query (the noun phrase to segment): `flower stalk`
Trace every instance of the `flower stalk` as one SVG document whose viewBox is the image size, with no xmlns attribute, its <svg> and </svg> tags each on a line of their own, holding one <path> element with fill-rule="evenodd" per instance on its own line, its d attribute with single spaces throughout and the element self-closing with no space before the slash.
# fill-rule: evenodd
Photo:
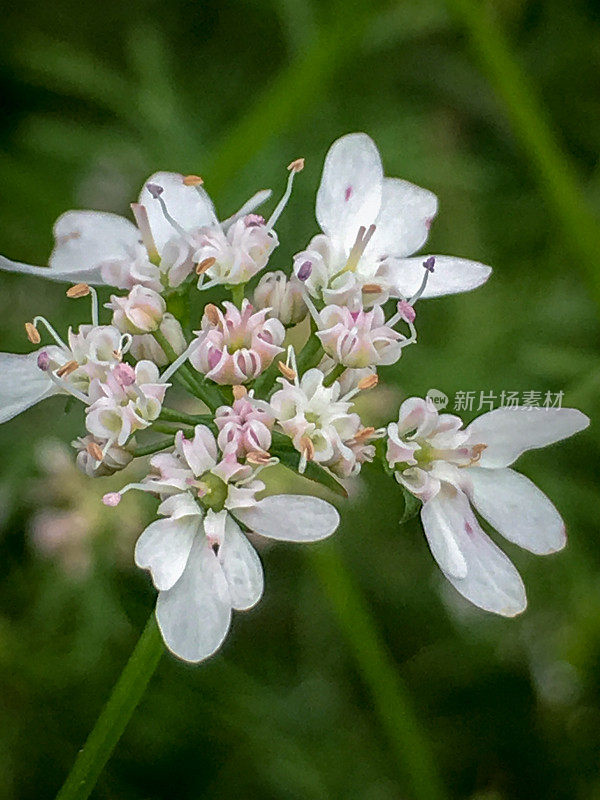
<svg viewBox="0 0 600 800">
<path fill-rule="evenodd" d="M 164 651 L 164 646 L 152 612 L 130 658 L 85 743 L 79 753 L 65 782 L 57 795 L 56 800 L 87 800 L 93 790 L 104 767 L 125 729 L 135 709 L 140 701 Z"/>
</svg>

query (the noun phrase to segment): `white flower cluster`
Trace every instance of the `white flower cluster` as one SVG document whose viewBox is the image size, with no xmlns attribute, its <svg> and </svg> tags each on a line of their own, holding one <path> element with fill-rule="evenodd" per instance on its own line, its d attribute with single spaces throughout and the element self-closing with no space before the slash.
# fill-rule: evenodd
<svg viewBox="0 0 600 800">
<path fill-rule="evenodd" d="M 294 259 L 291 271 L 266 270 L 279 242 L 275 229 L 304 160 L 290 163 L 286 192 L 268 219 L 254 212 L 271 194 L 259 191 L 234 215 L 220 222 L 200 176 L 157 172 L 146 183 L 132 210 L 135 222 L 106 212 L 69 211 L 57 221 L 49 269 L 0 259 L 0 268 L 70 283 L 69 298 L 91 298 L 91 322 L 67 333 L 66 342 L 43 316 L 25 324 L 29 340 L 40 348 L 26 355 L 0 353 L 0 423 L 56 393 L 75 397 L 85 405 L 85 434 L 74 442 L 79 468 L 92 477 L 121 471 L 134 457 L 151 456 L 146 478 L 103 497 L 107 506 L 117 505 L 125 491 L 137 488 L 159 498 L 158 518 L 143 531 L 136 545 L 135 563 L 149 570 L 158 592 L 156 616 L 166 644 L 179 657 L 195 663 L 216 652 L 228 631 L 232 609 L 249 609 L 260 599 L 263 588 L 262 566 L 244 530 L 282 541 L 308 542 L 328 537 L 338 527 L 339 515 L 331 503 L 309 495 L 265 495 L 259 472 L 278 463 L 329 487 L 360 472 L 363 464 L 379 458 L 405 491 L 422 503 L 421 516 L 431 551 L 449 581 L 476 606 L 510 616 L 525 608 L 525 591 L 516 569 L 479 526 L 473 508 L 507 538 L 538 554 L 564 546 L 564 525 L 550 501 L 524 477 L 508 468 L 521 452 L 565 438 L 588 425 L 587 417 L 573 409 L 500 409 L 483 415 L 464 430 L 460 418 L 438 412 L 430 401 L 412 398 L 403 402 L 398 422 L 378 430 L 363 423 L 353 403 L 357 395 L 378 385 L 378 368 L 398 362 L 405 347 L 417 341 L 415 303 L 420 299 L 471 290 L 486 282 L 491 269 L 475 262 L 438 255 L 412 256 L 425 242 L 438 205 L 434 194 L 402 180 L 384 177 L 378 149 L 369 137 L 358 132 L 335 141 L 326 158 L 315 211 L 321 230 Z M 165 406 L 166 393 L 175 382 L 199 404 L 195 415 Z M 119 289 L 104 306 L 113 314 L 109 324 L 99 324 L 97 285 Z M 219 304 L 201 304 L 204 290 L 219 287 L 230 296 Z M 196 330 L 188 324 L 189 314 L 200 321 Z"/>
</svg>

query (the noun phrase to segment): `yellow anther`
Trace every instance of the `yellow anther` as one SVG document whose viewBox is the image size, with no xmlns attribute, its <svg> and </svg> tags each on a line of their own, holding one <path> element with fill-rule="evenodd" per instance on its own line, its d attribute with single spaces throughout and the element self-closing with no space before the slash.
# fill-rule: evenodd
<svg viewBox="0 0 600 800">
<path fill-rule="evenodd" d="M 282 361 L 278 361 L 277 364 L 278 369 L 287 380 L 291 381 L 295 380 L 297 376 L 296 372 Z"/>
<path fill-rule="evenodd" d="M 28 340 L 33 344 L 39 344 L 41 341 L 41 337 L 34 324 L 30 322 L 25 322 L 25 329 Z"/>
<path fill-rule="evenodd" d="M 90 288 L 88 284 L 84 283 L 79 283 L 72 286 L 68 289 L 66 293 L 67 297 L 74 299 L 84 297 L 90 294 Z"/>
<path fill-rule="evenodd" d="M 79 362 L 72 360 L 67 362 L 57 370 L 57 377 L 63 377 L 67 376 L 73 372 L 79 367 Z"/>
<path fill-rule="evenodd" d="M 359 381 L 357 385 L 358 389 L 362 391 L 371 389 L 378 385 L 379 379 L 377 374 L 373 374 L 366 376 Z"/>
</svg>

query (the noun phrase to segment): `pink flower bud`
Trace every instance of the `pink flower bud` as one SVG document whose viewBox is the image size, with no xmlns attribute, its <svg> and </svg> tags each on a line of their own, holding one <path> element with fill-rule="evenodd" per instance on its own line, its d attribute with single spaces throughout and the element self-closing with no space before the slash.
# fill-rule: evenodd
<svg viewBox="0 0 600 800">
<path fill-rule="evenodd" d="M 114 311 L 112 323 L 123 333 L 138 334 L 151 332 L 158 329 L 166 309 L 166 304 L 163 298 L 154 290 L 137 284 L 126 297 L 111 296 L 111 301 L 106 306 Z"/>
</svg>

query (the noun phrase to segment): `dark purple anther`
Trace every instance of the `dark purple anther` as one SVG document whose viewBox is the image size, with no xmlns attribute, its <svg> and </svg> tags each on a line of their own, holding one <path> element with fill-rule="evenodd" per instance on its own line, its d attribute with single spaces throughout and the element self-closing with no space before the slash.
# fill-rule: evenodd
<svg viewBox="0 0 600 800">
<path fill-rule="evenodd" d="M 434 256 L 430 256 L 423 262 L 423 266 L 428 272 L 433 273 L 434 271 L 435 262 L 435 258 Z"/>
<path fill-rule="evenodd" d="M 349 201 L 352 196 L 353 192 L 353 187 L 350 185 L 346 188 L 345 193 L 345 202 Z"/>
<path fill-rule="evenodd" d="M 154 199 L 158 199 L 159 196 L 163 193 L 164 189 L 160 186 L 152 183 L 147 183 L 146 187 L 149 192 Z"/>
<path fill-rule="evenodd" d="M 263 216 L 256 214 L 248 214 L 244 219 L 244 223 L 246 227 L 255 227 L 260 226 L 265 224 L 265 220 Z"/>
<path fill-rule="evenodd" d="M 37 365 L 40 370 L 44 371 L 48 371 L 50 364 L 50 359 L 48 354 L 46 351 L 42 351 L 38 354 L 37 361 Z"/>
<path fill-rule="evenodd" d="M 298 279 L 303 282 L 307 280 L 310 276 L 312 272 L 312 261 L 305 261 L 298 270 L 297 275 Z"/>
</svg>

